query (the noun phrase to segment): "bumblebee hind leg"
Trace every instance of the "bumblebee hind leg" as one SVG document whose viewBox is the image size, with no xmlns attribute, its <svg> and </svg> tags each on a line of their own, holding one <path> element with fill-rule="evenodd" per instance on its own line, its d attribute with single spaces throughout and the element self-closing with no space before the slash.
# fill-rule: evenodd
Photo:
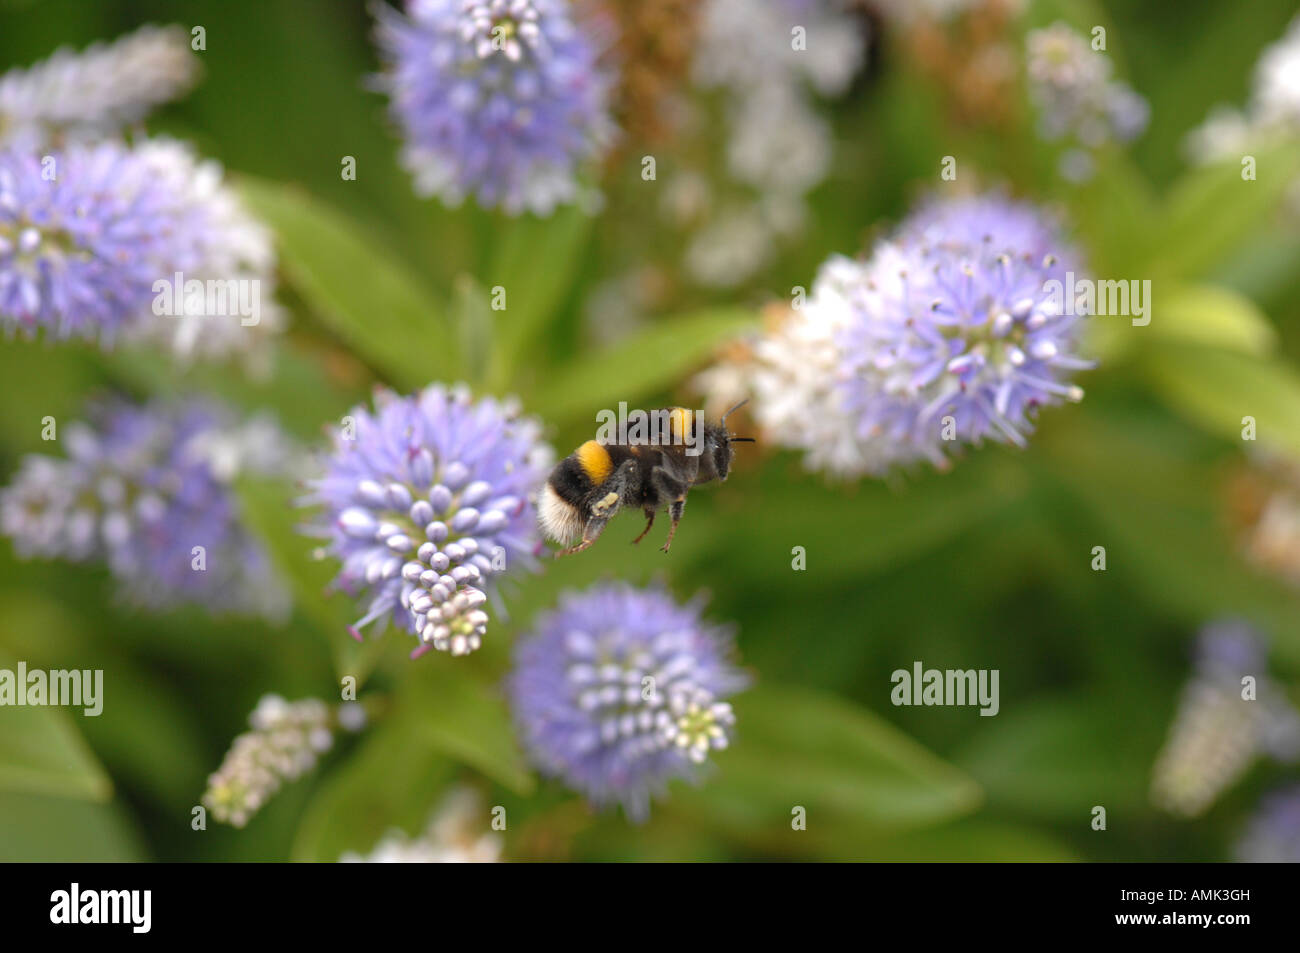
<svg viewBox="0 0 1300 953">
<path fill-rule="evenodd" d="M 588 520 L 584 529 L 582 541 L 572 546 L 557 552 L 556 558 L 580 552 L 590 547 L 599 537 L 609 519 L 607 518 L 592 517 Z"/>
<path fill-rule="evenodd" d="M 589 548 L 600 535 L 606 524 L 618 511 L 629 492 L 637 473 L 636 460 L 626 460 L 611 477 L 593 491 L 593 498 L 587 505 L 588 518 L 580 542 L 556 553 L 557 557 L 577 553 Z"/>
<path fill-rule="evenodd" d="M 642 532 L 631 542 L 635 545 L 639 543 L 649 532 L 655 520 L 656 512 L 653 508 L 647 508 L 645 512 L 647 519 L 646 525 Z"/>
</svg>

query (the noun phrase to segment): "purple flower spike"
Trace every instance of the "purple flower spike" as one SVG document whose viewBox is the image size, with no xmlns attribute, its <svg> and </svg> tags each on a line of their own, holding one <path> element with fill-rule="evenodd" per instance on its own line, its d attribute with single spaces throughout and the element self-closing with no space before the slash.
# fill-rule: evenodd
<svg viewBox="0 0 1300 953">
<path fill-rule="evenodd" d="M 861 441 L 880 441 L 886 461 L 928 459 L 940 468 L 947 466 L 946 448 L 959 442 L 979 445 L 985 438 L 1024 447 L 1039 407 L 1082 399 L 1083 391 L 1067 380 L 1074 371 L 1094 366 L 1076 356 L 1077 316 L 1063 314 L 1045 285 L 1052 280 L 1065 281 L 1067 266 L 1055 256 L 1063 250 L 1050 228 L 1034 209 L 993 196 L 930 205 L 905 222 L 894 242 L 880 246 L 849 297 L 855 313 L 840 334 L 844 370 L 843 398 Z"/>
<path fill-rule="evenodd" d="M 1026 59 L 1030 96 L 1039 110 L 1041 135 L 1048 141 L 1065 140 L 1071 147 L 1062 158 L 1061 170 L 1067 179 L 1078 181 L 1090 178 L 1092 173 L 1091 153 L 1109 141 L 1128 142 L 1141 135 L 1149 122 L 1150 108 L 1147 100 L 1123 82 L 1111 78 L 1111 60 L 1107 55 L 1093 48 L 1085 37 L 1062 21 L 1049 27 L 1032 31 L 1026 37 Z"/>
<path fill-rule="evenodd" d="M 230 481 L 240 469 L 277 474 L 289 466 L 282 436 L 269 422 L 240 426 L 219 406 L 193 400 L 174 405 L 157 403 L 139 407 L 116 401 L 95 409 L 92 425 L 70 424 L 64 437 L 68 459 L 28 455 L 11 485 L 0 492 L 0 531 L 12 538 L 19 556 L 105 562 L 128 602 L 157 610 L 198 603 L 218 612 L 261 614 L 275 619 L 287 611 L 287 595 L 270 570 L 267 554 L 240 523 Z"/>
<path fill-rule="evenodd" d="M 140 122 L 153 107 L 185 94 L 198 77 L 200 60 L 191 50 L 189 30 L 178 25 L 158 26 L 148 25 L 108 43 L 98 42 L 79 52 L 64 46 L 44 60 L 28 68 L 14 68 L 0 76 L 0 144 L 29 151 L 43 150 L 72 141 L 93 141 L 117 135 L 124 127 Z"/>
<path fill-rule="evenodd" d="M 1094 366 L 1077 355 L 1078 318 L 1064 300 L 1068 271 L 1081 271 L 1047 219 L 1035 208 L 995 195 L 933 202 L 915 213 L 864 262 L 833 256 L 822 268 L 809 298 L 780 331 L 760 342 L 754 382 L 757 416 L 771 440 L 808 450 L 808 465 L 845 475 L 882 474 L 894 467 L 926 460 L 946 470 L 951 450 L 988 439 L 1024 447 L 1040 407 L 1083 399 L 1083 391 L 1070 380 L 1075 372 Z"/>
<path fill-rule="evenodd" d="M 652 794 L 661 793 L 673 777 L 694 778 L 711 750 L 726 748 L 734 718 L 726 697 L 744 688 L 748 679 L 730 662 L 731 638 L 727 631 L 703 622 L 699 602 L 680 606 L 662 589 L 641 590 L 625 584 L 607 584 L 563 596 L 558 609 L 538 619 L 533 636 L 518 644 L 508 689 L 518 730 L 534 761 L 548 774 L 560 778 L 599 808 L 618 802 L 634 820 L 647 818 Z"/>
<path fill-rule="evenodd" d="M 548 214 L 577 195 L 576 168 L 599 154 L 610 135 L 607 80 L 597 69 L 595 44 L 572 19 L 568 5 L 560 0 L 409 0 L 405 17 L 386 6 L 377 6 L 377 41 L 387 66 L 379 85 L 391 98 L 390 111 L 406 138 L 403 160 L 416 179 L 417 191 L 456 206 L 472 194 L 483 207 Z"/>
<path fill-rule="evenodd" d="M 1208 623 L 1198 636 L 1194 674 L 1185 687 L 1168 737 L 1153 770 L 1152 796 L 1155 803 L 1174 814 L 1189 817 L 1201 815 L 1264 754 L 1287 763 L 1300 758 L 1300 718 L 1280 685 L 1266 672 L 1267 642 L 1263 634 L 1246 620 L 1227 618 Z"/>
<path fill-rule="evenodd" d="M 480 647 L 487 623 L 485 584 L 488 579 L 517 566 L 534 567 L 535 517 L 530 500 L 546 476 L 552 450 L 539 440 L 540 425 L 489 397 L 474 402 L 467 389 L 432 385 L 416 395 L 404 398 L 383 390 L 376 395 L 374 413 L 359 407 L 350 412 L 353 426 L 338 434 L 324 475 L 311 483 L 312 493 L 302 502 L 325 505 L 328 523 L 318 529 L 329 541 L 329 552 L 343 562 L 335 585 L 367 600 L 364 615 L 355 628 L 386 619 L 436 649 L 460 656 Z"/>
<path fill-rule="evenodd" d="M 156 281 L 171 277 L 175 271 L 194 271 L 203 260 L 205 216 L 160 176 L 147 158 L 115 142 L 91 147 L 75 146 L 45 157 L 0 150 L 0 325 L 32 335 L 39 328 L 58 338 L 81 337 L 111 343 L 129 322 L 150 311 Z"/>
</svg>

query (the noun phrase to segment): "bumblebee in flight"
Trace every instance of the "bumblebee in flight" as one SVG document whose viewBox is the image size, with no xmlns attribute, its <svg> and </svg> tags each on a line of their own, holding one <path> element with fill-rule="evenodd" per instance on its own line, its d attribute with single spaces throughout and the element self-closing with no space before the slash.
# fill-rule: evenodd
<svg viewBox="0 0 1300 953">
<path fill-rule="evenodd" d="M 681 519 L 688 490 L 695 485 L 727 478 L 733 454 L 732 443 L 754 442 L 754 438 L 732 436 L 726 429 L 726 418 L 745 402 L 740 403 L 725 413 L 718 424 L 702 423 L 702 437 L 693 448 L 687 438 L 701 425 L 692 411 L 680 407 L 651 412 L 651 417 L 666 420 L 669 439 L 653 444 L 634 440 L 608 444 L 589 439 L 555 466 L 539 496 L 538 511 L 540 527 L 548 537 L 568 546 L 557 557 L 579 552 L 593 545 L 611 518 L 623 507 L 641 508 L 647 519 L 645 529 L 632 541 L 637 544 L 649 533 L 658 510 L 667 507 L 672 522 L 662 551 L 668 552 Z"/>
</svg>

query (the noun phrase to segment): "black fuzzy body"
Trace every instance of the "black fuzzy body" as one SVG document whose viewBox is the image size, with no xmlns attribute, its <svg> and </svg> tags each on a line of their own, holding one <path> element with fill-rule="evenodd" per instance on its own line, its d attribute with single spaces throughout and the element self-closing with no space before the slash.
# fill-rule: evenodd
<svg viewBox="0 0 1300 953">
<path fill-rule="evenodd" d="M 688 490 L 696 485 L 727 477 L 732 453 L 726 430 L 721 426 L 707 425 L 703 428 L 704 442 L 700 453 L 688 453 L 685 445 L 601 444 L 589 441 L 556 465 L 547 481 L 547 488 L 559 502 L 548 501 L 541 507 L 543 526 L 551 536 L 567 543 L 581 526 L 582 541 L 561 554 L 575 552 L 590 546 L 603 530 L 606 523 L 622 508 L 638 508 L 647 516 L 647 533 L 657 512 L 667 508 L 673 521 L 664 550 L 668 549 L 682 514 Z M 606 467 L 602 451 L 609 461 Z"/>
</svg>

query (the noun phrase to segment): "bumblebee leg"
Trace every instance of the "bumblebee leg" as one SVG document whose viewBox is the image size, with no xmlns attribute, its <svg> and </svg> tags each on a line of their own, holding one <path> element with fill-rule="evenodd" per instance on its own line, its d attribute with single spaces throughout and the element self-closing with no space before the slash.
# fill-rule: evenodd
<svg viewBox="0 0 1300 953">
<path fill-rule="evenodd" d="M 591 511 L 594 516 L 607 520 L 618 506 L 620 497 L 617 492 L 611 491 L 592 504 Z"/>
<path fill-rule="evenodd" d="M 660 467 L 656 467 L 651 473 L 650 480 L 659 500 L 669 501 L 669 512 L 672 523 L 666 542 L 662 549 L 664 553 L 668 551 L 676 531 L 677 525 L 681 518 L 688 486 L 684 481 L 672 473 Z"/>
<path fill-rule="evenodd" d="M 577 544 L 557 552 L 556 558 L 580 552 L 590 547 L 601 534 L 608 519 L 594 517 L 589 519 L 584 529 L 582 540 Z"/>
<path fill-rule="evenodd" d="M 667 553 L 669 550 L 676 532 L 678 524 L 684 511 L 685 498 L 683 496 L 681 499 L 675 500 L 669 505 L 669 512 L 671 520 L 670 529 L 665 543 L 662 548 L 663 552 Z"/>
<path fill-rule="evenodd" d="M 637 472 L 637 464 L 635 460 L 626 460 L 600 488 L 607 491 L 591 504 L 590 510 L 592 517 L 607 520 L 617 513 Z"/>
<path fill-rule="evenodd" d="M 647 522 L 645 527 L 641 533 L 631 542 L 635 545 L 640 542 L 649 532 L 655 520 L 656 512 L 654 509 L 646 509 Z"/>
<path fill-rule="evenodd" d="M 637 464 L 635 460 L 629 460 L 621 464 L 614 474 L 594 491 L 597 496 L 587 504 L 588 518 L 584 528 L 582 541 L 556 553 L 557 557 L 581 552 L 591 546 L 601 534 L 606 523 L 618 512 L 636 477 L 637 471 Z"/>
</svg>

